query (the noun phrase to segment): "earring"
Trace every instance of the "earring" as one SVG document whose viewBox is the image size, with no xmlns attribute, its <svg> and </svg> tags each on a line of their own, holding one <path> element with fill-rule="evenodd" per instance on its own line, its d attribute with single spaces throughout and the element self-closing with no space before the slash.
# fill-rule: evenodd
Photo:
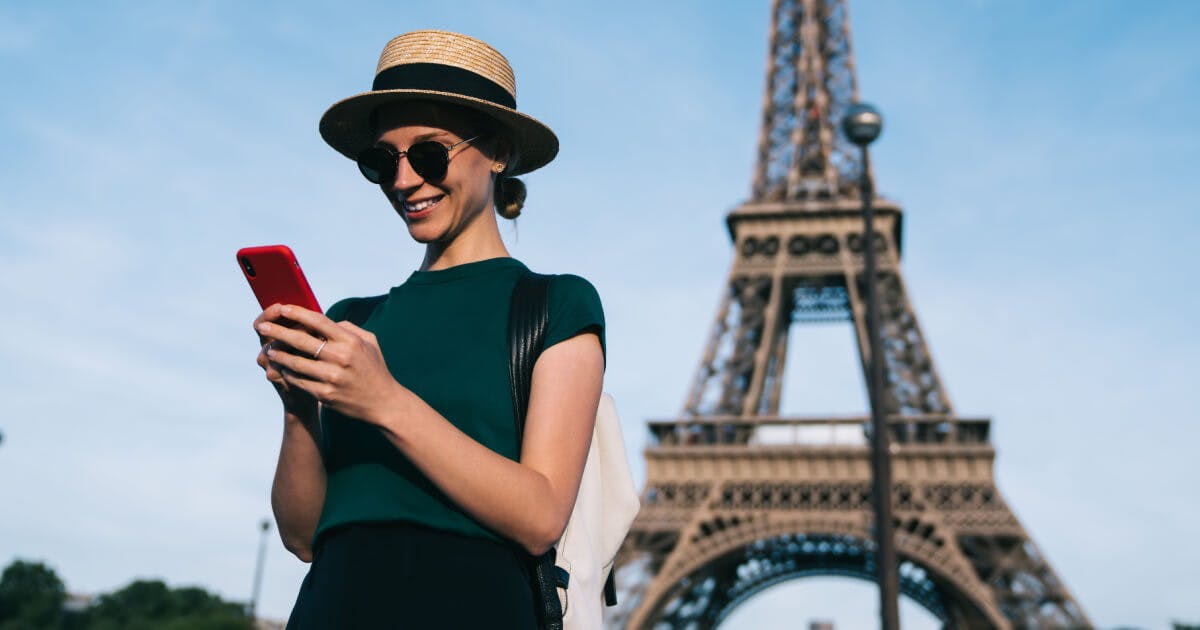
<svg viewBox="0 0 1200 630">
<path fill-rule="evenodd" d="M 506 165 L 503 163 L 495 163 L 492 168 L 493 171 L 498 174 L 504 171 Z"/>
</svg>

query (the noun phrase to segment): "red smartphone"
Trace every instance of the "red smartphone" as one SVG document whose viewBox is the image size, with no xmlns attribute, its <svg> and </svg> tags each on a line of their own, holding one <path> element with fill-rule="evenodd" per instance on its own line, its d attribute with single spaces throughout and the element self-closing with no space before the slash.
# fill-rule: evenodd
<svg viewBox="0 0 1200 630">
<path fill-rule="evenodd" d="M 273 304 L 293 304 L 318 312 L 322 311 L 291 249 L 283 244 L 242 248 L 236 253 L 240 267 L 260 305 L 264 309 Z"/>
</svg>

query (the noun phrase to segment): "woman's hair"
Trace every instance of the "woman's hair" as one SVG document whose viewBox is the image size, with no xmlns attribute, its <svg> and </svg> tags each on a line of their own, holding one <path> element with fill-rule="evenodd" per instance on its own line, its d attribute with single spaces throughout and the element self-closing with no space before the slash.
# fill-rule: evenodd
<svg viewBox="0 0 1200 630">
<path fill-rule="evenodd" d="M 525 183 L 515 177 L 504 175 L 516 168 L 519 158 L 516 145 L 508 128 L 491 117 L 476 110 L 460 106 L 448 104 L 445 106 L 460 110 L 462 115 L 474 126 L 492 139 L 497 153 L 505 155 L 505 170 L 495 176 L 493 195 L 494 204 L 497 214 L 506 219 L 515 220 L 520 214 L 526 199 L 527 191 Z"/>
<path fill-rule="evenodd" d="M 444 110 L 450 112 L 456 117 L 467 122 L 475 132 L 483 134 L 494 143 L 497 154 L 505 156 L 505 170 L 495 176 L 493 191 L 493 201 L 496 212 L 505 219 L 515 220 L 520 214 L 527 196 L 525 183 L 515 177 L 504 175 L 516 168 L 520 157 L 516 144 L 508 127 L 491 117 L 477 110 L 456 104 L 428 101 L 433 106 L 432 111 Z M 372 127 L 379 133 L 378 121 L 380 110 L 390 105 L 384 105 L 371 113 L 370 119 Z"/>
<path fill-rule="evenodd" d="M 525 184 L 519 179 L 499 174 L 496 179 L 494 186 L 494 200 L 497 213 L 503 218 L 514 220 L 519 216 L 523 207 L 527 193 Z"/>
</svg>

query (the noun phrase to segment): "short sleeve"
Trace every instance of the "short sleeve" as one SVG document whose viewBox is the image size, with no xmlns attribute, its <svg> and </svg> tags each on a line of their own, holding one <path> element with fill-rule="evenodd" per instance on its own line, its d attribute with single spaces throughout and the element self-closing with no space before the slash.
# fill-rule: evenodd
<svg viewBox="0 0 1200 630">
<path fill-rule="evenodd" d="M 349 321 L 357 325 L 362 326 L 373 312 L 378 305 L 386 296 L 382 295 L 371 297 L 346 298 L 335 303 L 327 309 L 325 314 L 331 321 Z"/>
<path fill-rule="evenodd" d="M 325 314 L 327 318 L 336 322 L 345 320 L 347 311 L 350 305 L 356 298 L 346 298 L 335 303 L 326 310 Z"/>
<path fill-rule="evenodd" d="M 565 274 L 554 276 L 550 285 L 548 298 L 549 304 L 549 320 L 543 347 L 548 348 L 560 342 L 586 332 L 594 332 L 599 338 L 602 350 L 606 355 L 606 346 L 603 310 L 599 295 L 595 288 L 587 279 L 574 275 Z"/>
</svg>

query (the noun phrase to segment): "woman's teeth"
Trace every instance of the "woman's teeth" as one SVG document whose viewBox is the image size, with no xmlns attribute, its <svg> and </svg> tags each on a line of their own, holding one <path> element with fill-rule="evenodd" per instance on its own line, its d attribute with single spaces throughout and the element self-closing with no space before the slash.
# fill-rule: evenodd
<svg viewBox="0 0 1200 630">
<path fill-rule="evenodd" d="M 427 209 L 433 206 L 443 198 L 441 196 L 421 201 L 414 204 L 413 203 L 403 202 L 404 211 L 411 213 L 419 212 Z"/>
</svg>

